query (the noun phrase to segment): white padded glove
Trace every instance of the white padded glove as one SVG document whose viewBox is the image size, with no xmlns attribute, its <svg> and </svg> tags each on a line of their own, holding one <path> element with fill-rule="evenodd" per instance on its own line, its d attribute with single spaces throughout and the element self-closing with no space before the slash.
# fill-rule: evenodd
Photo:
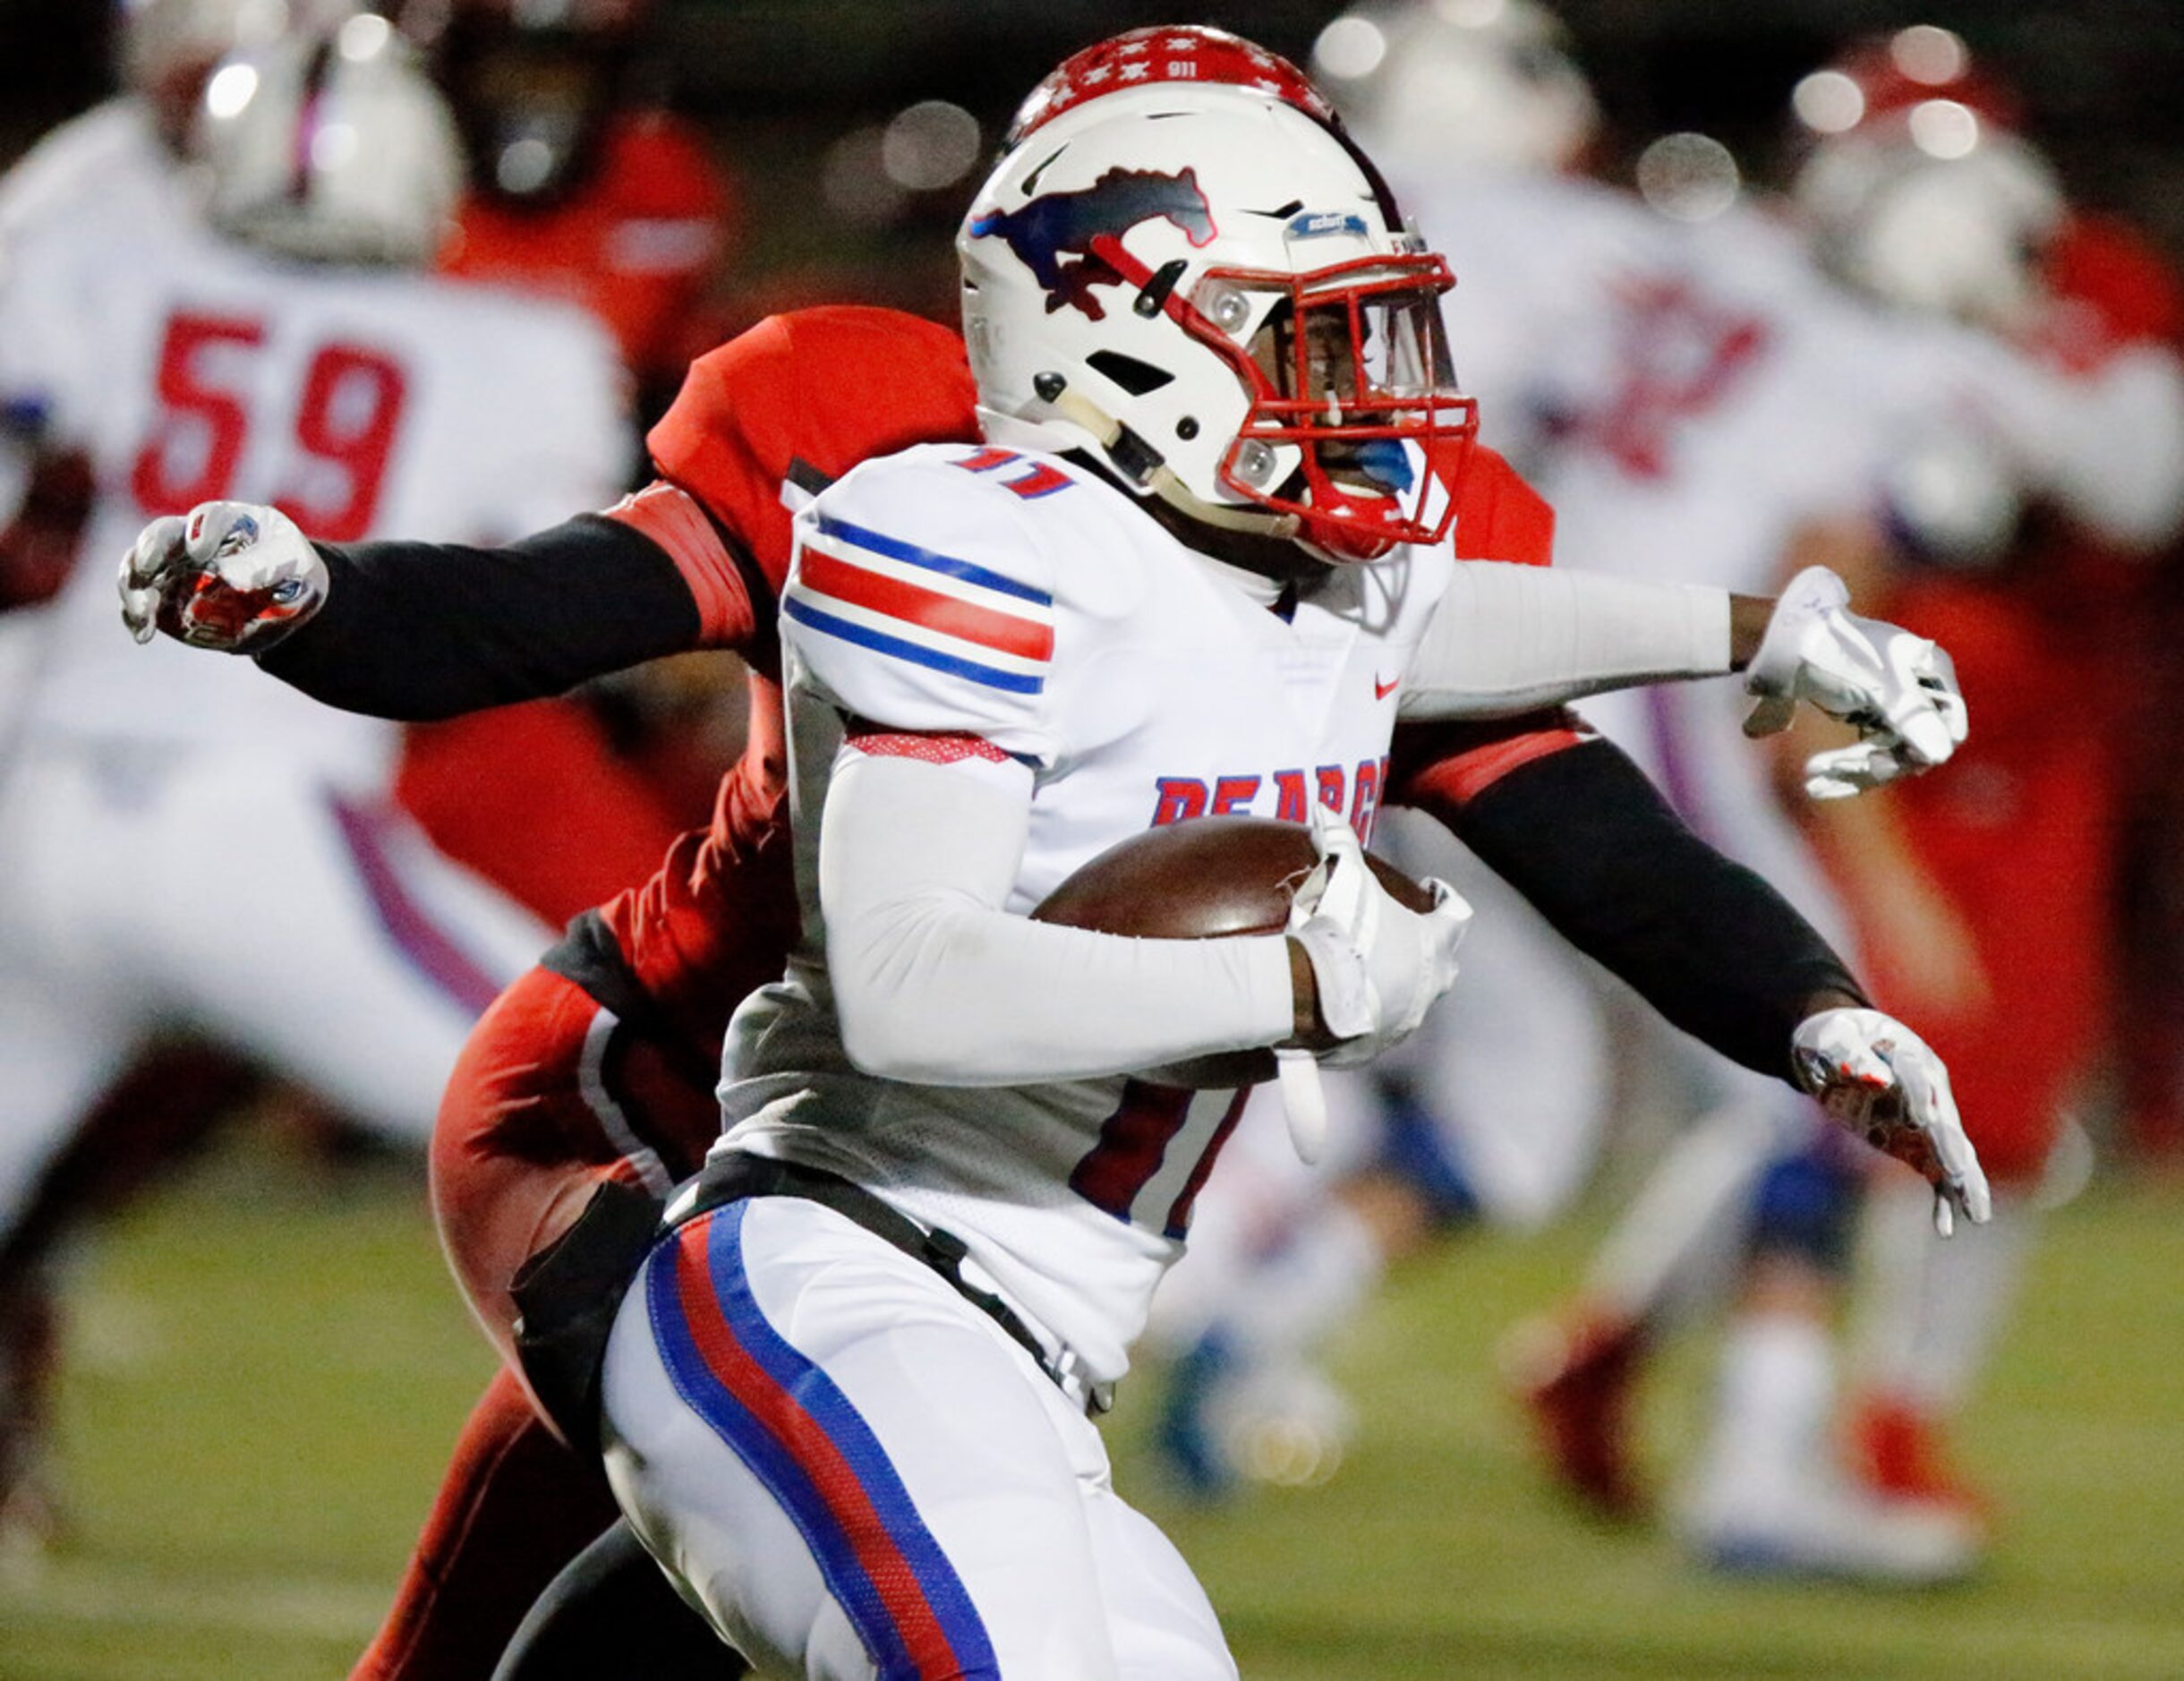
<svg viewBox="0 0 2184 1681">
<path fill-rule="evenodd" d="M 1848 593 L 1839 577 L 1825 567 L 1812 567 L 1796 575 L 1779 598 L 1758 653 L 1747 669 L 1745 687 L 1758 701 L 1745 723 L 1746 736 L 1758 737 L 1787 729 L 1801 699 L 1859 729 L 1861 739 L 1850 747 L 1813 755 L 1805 764 L 1807 793 L 1818 799 L 1846 798 L 1943 763 L 1967 737 L 1968 715 L 1949 657 L 1933 643 L 1883 621 L 1864 619 L 1847 612 Z"/>
<path fill-rule="evenodd" d="M 1361 1063 L 1414 1031 L 1432 1003 L 1452 986 L 1458 972 L 1455 955 L 1472 914 L 1470 906 L 1446 883 L 1429 878 L 1422 883 L 1434 896 L 1434 909 L 1423 913 L 1409 910 L 1389 895 L 1372 873 L 1357 833 L 1337 815 L 1316 805 L 1310 829 L 1320 862 L 1296 894 L 1288 932 L 1302 944 L 1314 971 L 1323 1020 L 1342 1044 L 1318 1059 L 1336 1067 Z"/>
<path fill-rule="evenodd" d="M 1390 897 L 1371 871 L 1359 837 L 1337 814 L 1314 804 L 1310 828 L 1319 861 L 1294 892 L 1286 933 L 1301 945 L 1313 969 L 1322 1020 L 1343 1043 L 1324 1054 L 1292 1047 L 1275 1051 L 1277 1074 L 1292 1146 L 1304 1163 L 1318 1161 L 1327 1121 L 1318 1070 L 1321 1061 L 1343 1067 L 1365 1062 L 1414 1030 L 1430 1005 L 1456 978 L 1455 953 L 1472 916 L 1470 906 L 1444 882 L 1427 880 L 1435 904 L 1429 913 L 1412 912 Z"/>
<path fill-rule="evenodd" d="M 292 520 L 274 508 L 230 501 L 201 503 L 185 517 L 164 516 L 147 525 L 122 564 L 119 584 L 124 621 L 140 644 L 161 631 L 192 645 L 235 653 L 261 653 L 311 616 L 324 602 L 329 581 L 326 563 Z"/>
<path fill-rule="evenodd" d="M 1991 1199 L 1987 1182 L 1960 1120 L 1945 1066 L 1929 1046 L 1906 1026 L 1882 1012 L 1865 1008 L 1838 1008 L 1820 1012 L 1801 1022 L 1793 1034 L 1793 1058 L 1799 1081 L 1832 1117 L 1865 1138 L 1873 1147 L 1916 1169 L 1936 1188 L 1935 1225 L 1943 1237 L 1951 1235 L 1956 1212 L 1980 1224 L 1991 1218 Z"/>
</svg>

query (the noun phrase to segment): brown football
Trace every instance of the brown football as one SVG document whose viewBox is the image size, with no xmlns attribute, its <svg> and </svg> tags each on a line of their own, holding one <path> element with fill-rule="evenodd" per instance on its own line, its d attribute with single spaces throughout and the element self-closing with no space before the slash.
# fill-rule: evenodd
<svg viewBox="0 0 2184 1681">
<path fill-rule="evenodd" d="M 1064 880 L 1031 914 L 1035 920 L 1103 933 L 1147 938 L 1195 939 L 1279 933 L 1287 924 L 1293 894 L 1318 858 L 1304 826 L 1262 818 L 1216 815 L 1150 829 L 1103 851 Z M 1146 1072 L 1144 1078 L 1163 1084 L 1199 1088 L 1229 1088 L 1271 1079 L 1275 1071 L 1272 1052 L 1258 1051 L 1203 1058 Z M 1430 895 L 1417 882 L 1370 853 L 1370 867 L 1391 896 L 1414 911 L 1429 909 Z"/>
</svg>

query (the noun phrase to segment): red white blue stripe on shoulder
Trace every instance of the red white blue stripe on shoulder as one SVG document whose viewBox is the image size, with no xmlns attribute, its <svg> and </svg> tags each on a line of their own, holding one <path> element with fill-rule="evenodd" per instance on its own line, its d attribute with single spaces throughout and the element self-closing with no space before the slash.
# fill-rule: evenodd
<svg viewBox="0 0 2184 1681">
<path fill-rule="evenodd" d="M 993 570 L 823 514 L 801 533 L 794 570 L 782 599 L 782 613 L 809 630 L 994 688 L 1021 694 L 1040 694 L 1054 643 L 1052 594 Z"/>
</svg>

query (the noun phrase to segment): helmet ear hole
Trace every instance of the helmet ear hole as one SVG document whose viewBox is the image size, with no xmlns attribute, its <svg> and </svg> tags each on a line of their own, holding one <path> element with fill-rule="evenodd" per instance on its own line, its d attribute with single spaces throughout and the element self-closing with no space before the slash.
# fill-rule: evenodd
<svg viewBox="0 0 2184 1681">
<path fill-rule="evenodd" d="M 1141 397 L 1173 382 L 1173 376 L 1168 371 L 1133 356 L 1111 350 L 1100 349 L 1086 356 L 1087 365 L 1105 377 L 1132 397 Z"/>
</svg>

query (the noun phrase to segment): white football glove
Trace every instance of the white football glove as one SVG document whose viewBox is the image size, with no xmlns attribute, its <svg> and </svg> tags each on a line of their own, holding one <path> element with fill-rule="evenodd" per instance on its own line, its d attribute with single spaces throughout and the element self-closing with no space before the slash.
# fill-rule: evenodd
<svg viewBox="0 0 2184 1681">
<path fill-rule="evenodd" d="M 1327 1118 L 1318 1071 L 1320 1061 L 1344 1067 L 1362 1062 L 1413 1031 L 1434 1000 L 1453 984 L 1457 972 L 1454 955 L 1472 916 L 1470 906 L 1445 883 L 1430 878 L 1424 883 L 1435 899 L 1431 911 L 1414 913 L 1390 897 L 1371 870 L 1360 839 L 1340 815 L 1315 803 L 1309 825 L 1319 861 L 1294 892 L 1286 932 L 1301 946 L 1313 970 L 1322 1021 L 1342 1043 L 1323 1054 L 1289 1047 L 1275 1051 L 1277 1074 L 1292 1146 L 1303 1162 L 1318 1161 Z"/>
<path fill-rule="evenodd" d="M 1838 1008 L 1819 1012 L 1801 1022 L 1793 1034 L 1793 1060 L 1799 1081 L 1833 1118 L 1864 1137 L 1871 1145 L 1920 1172 L 1935 1187 L 1935 1224 L 1942 1237 L 1951 1235 L 1956 1212 L 1980 1224 L 1991 1218 L 1991 1198 L 1985 1177 L 1961 1123 L 1945 1066 L 1929 1046 L 1906 1026 L 1882 1012 L 1865 1008 Z"/>
<path fill-rule="evenodd" d="M 1320 862 L 1296 894 L 1288 931 L 1303 947 L 1314 970 L 1322 1019 L 1332 1034 L 1343 1043 L 1318 1059 L 1336 1067 L 1361 1063 L 1413 1032 L 1432 1003 L 1454 984 L 1457 971 L 1455 955 L 1472 914 L 1469 904 L 1444 882 L 1429 878 L 1422 883 L 1434 896 L 1433 909 L 1413 913 L 1390 896 L 1371 871 L 1358 835 L 1336 813 L 1315 805 L 1310 831 Z"/>
<path fill-rule="evenodd" d="M 1758 700 L 1745 723 L 1746 736 L 1760 737 L 1788 728 L 1801 699 L 1861 730 L 1857 744 L 1813 755 L 1805 764 L 1806 791 L 1817 800 L 1849 797 L 1945 762 L 1967 736 L 1968 717 L 1951 661 L 1935 644 L 1883 621 L 1864 619 L 1847 612 L 1848 592 L 1838 576 L 1823 567 L 1812 567 L 1796 575 L 1779 599 L 1760 648 L 1746 671 L 1745 689 Z"/>
<path fill-rule="evenodd" d="M 146 526 L 122 563 L 119 585 L 124 620 L 140 644 L 159 631 L 195 646 L 238 653 L 261 653 L 315 613 L 325 600 L 329 580 L 324 560 L 287 516 L 270 507 L 228 501 L 201 503 L 185 517 L 163 516 Z"/>
</svg>

